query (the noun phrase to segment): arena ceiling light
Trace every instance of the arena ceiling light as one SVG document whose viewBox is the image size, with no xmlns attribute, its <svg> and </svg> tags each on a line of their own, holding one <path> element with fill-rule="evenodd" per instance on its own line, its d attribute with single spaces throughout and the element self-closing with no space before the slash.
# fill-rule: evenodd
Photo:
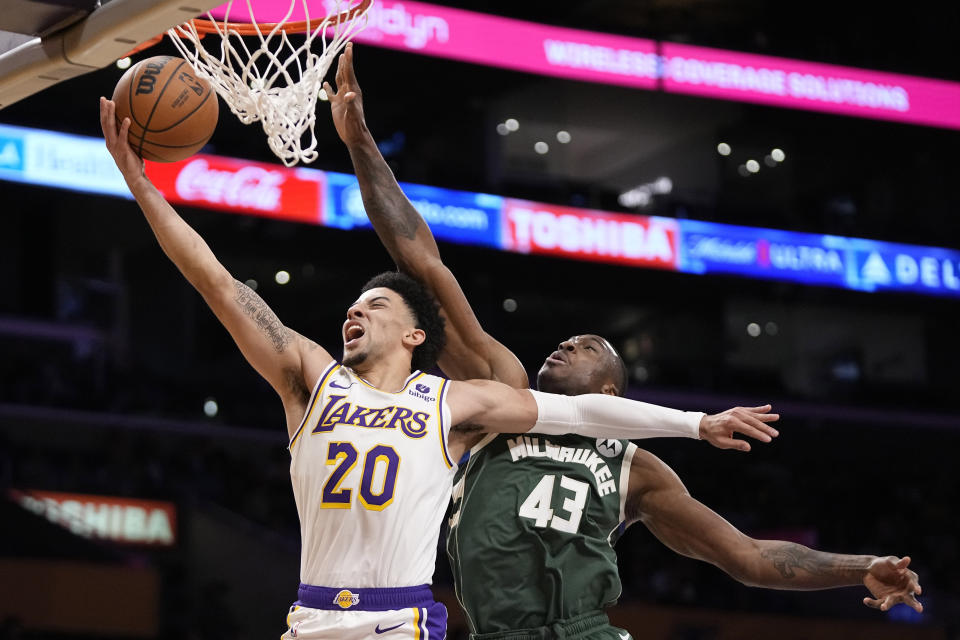
<svg viewBox="0 0 960 640">
<path fill-rule="evenodd" d="M 651 202 L 654 195 L 662 195 L 671 193 L 673 189 L 673 182 L 669 177 L 663 176 L 651 182 L 642 184 L 628 191 L 621 193 L 618 197 L 618 202 L 623 206 L 629 208 L 634 208 L 647 206 Z"/>
</svg>

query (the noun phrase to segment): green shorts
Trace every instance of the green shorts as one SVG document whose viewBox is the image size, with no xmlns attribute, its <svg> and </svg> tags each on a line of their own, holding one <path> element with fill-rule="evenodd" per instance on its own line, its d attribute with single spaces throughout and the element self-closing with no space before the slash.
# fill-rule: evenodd
<svg viewBox="0 0 960 640">
<path fill-rule="evenodd" d="M 612 626 L 606 614 L 601 612 L 594 612 L 558 621 L 543 627 L 470 635 L 470 640 L 633 640 L 633 636 L 626 631 Z"/>
</svg>

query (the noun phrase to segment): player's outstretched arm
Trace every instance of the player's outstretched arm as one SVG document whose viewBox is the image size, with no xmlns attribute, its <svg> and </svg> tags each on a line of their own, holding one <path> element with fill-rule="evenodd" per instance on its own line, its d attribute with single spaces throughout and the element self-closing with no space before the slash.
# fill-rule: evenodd
<svg viewBox="0 0 960 640">
<path fill-rule="evenodd" d="M 772 540 L 756 540 L 742 533 L 720 516 L 692 497 L 674 472 L 653 454 L 638 449 L 632 460 L 626 509 L 628 522 L 641 521 L 666 545 L 682 555 L 712 563 L 745 585 L 777 589 L 812 590 L 864 584 L 874 597 L 862 600 L 866 606 L 886 610 L 901 601 L 922 612 L 922 605 L 915 599 L 921 592 L 917 574 L 908 569 L 910 557 L 835 554 L 822 552 L 791 542 Z"/>
<path fill-rule="evenodd" d="M 440 303 L 446 319 L 447 344 L 437 363 L 447 376 L 453 379 L 486 379 L 497 380 L 518 388 L 527 388 L 529 382 L 523 366 L 512 352 L 490 336 L 483 330 L 453 273 L 443 264 L 436 242 L 428 226 L 400 188 L 391 170 L 379 151 L 365 123 L 362 94 L 353 69 L 353 46 L 351 42 L 339 59 L 336 80 L 337 92 L 326 82 L 324 88 L 329 98 L 336 130 L 348 148 L 359 183 L 365 209 L 380 239 L 400 269 L 424 283 Z"/>
<path fill-rule="evenodd" d="M 566 396 L 535 391 L 514 389 L 493 381 L 472 380 L 451 383 L 448 399 L 454 425 L 468 424 L 480 426 L 486 431 L 512 433 L 526 432 L 553 435 L 572 433 L 593 437 L 635 439 L 658 437 L 682 437 L 706 439 L 719 448 L 735 448 L 749 451 L 749 443 L 732 437 L 734 431 L 768 443 L 778 433 L 766 423 L 777 420 L 779 416 L 770 412 L 770 405 L 750 409 L 738 408 L 716 415 L 682 411 L 604 394 L 590 394 Z"/>
<path fill-rule="evenodd" d="M 248 361 L 280 394 L 288 411 L 288 425 L 302 417 L 302 408 L 298 411 L 298 402 L 306 403 L 309 387 L 332 359 L 322 348 L 284 326 L 259 296 L 244 284 L 234 279 L 216 258 L 204 240 L 175 211 L 146 177 L 143 162 L 133 151 L 126 140 L 130 122 L 128 117 L 118 129 L 115 118 L 115 104 L 111 101 L 101 97 L 100 108 L 101 124 L 106 144 L 133 195 L 140 206 L 163 251 L 197 290 L 230 333 Z"/>
</svg>

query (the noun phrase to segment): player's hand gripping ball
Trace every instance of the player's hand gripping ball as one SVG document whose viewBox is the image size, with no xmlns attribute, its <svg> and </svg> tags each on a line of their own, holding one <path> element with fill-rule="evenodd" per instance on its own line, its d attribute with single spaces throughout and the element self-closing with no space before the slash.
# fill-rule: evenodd
<svg viewBox="0 0 960 640">
<path fill-rule="evenodd" d="M 176 162 L 197 153 L 212 136 L 217 123 L 219 110 L 217 97 L 207 81 L 197 76 L 185 59 L 168 56 L 155 56 L 138 63 L 126 71 L 117 84 L 112 99 L 116 105 L 117 128 L 127 116 L 131 119 L 128 141 L 133 150 L 143 159 L 161 162 Z"/>
</svg>

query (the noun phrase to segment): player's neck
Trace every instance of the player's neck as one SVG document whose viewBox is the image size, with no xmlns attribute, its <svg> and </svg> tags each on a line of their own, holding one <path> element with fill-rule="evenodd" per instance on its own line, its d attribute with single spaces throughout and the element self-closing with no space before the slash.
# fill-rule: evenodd
<svg viewBox="0 0 960 640">
<path fill-rule="evenodd" d="M 401 390 L 411 374 L 409 356 L 399 357 L 405 354 L 399 354 L 399 356 L 381 358 L 375 363 L 364 363 L 352 368 L 354 372 L 365 380 L 369 384 L 385 392 L 395 393 Z"/>
</svg>

